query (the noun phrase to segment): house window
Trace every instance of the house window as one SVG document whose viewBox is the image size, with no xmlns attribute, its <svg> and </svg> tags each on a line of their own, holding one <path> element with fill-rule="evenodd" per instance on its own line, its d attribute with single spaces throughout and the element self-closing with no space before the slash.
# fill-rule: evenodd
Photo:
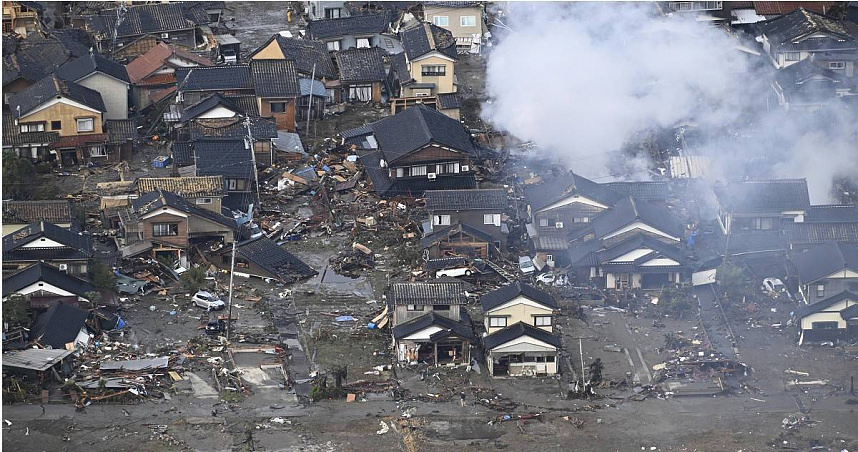
<svg viewBox="0 0 858 452">
<path fill-rule="evenodd" d="M 95 146 L 90 146 L 90 156 L 93 157 L 107 157 L 107 154 L 104 146 L 103 146 L 93 145 Z"/>
<path fill-rule="evenodd" d="M 460 172 L 459 163 L 457 162 L 455 163 L 447 163 L 446 166 L 446 172 L 449 173 L 458 173 Z"/>
<path fill-rule="evenodd" d="M 410 175 L 413 176 L 423 176 L 427 174 L 427 170 L 426 166 L 422 165 L 420 166 L 415 166 L 411 167 L 411 170 Z"/>
<path fill-rule="evenodd" d="M 539 221 L 539 226 L 542 227 L 548 227 L 549 223 L 549 220 L 546 218 L 540 218 Z"/>
<path fill-rule="evenodd" d="M 422 76 L 446 76 L 446 65 L 424 65 L 420 67 Z"/>
<path fill-rule="evenodd" d="M 543 326 L 551 326 L 552 324 L 552 317 L 550 316 L 535 316 L 534 319 L 534 325 L 538 327 Z"/>
<path fill-rule="evenodd" d="M 170 38 L 169 37 L 169 33 L 162 33 L 160 34 L 161 38 L 166 39 Z"/>
<path fill-rule="evenodd" d="M 547 254 L 546 257 L 546 263 L 550 263 L 549 264 L 554 262 L 554 256 L 550 254 Z"/>
<path fill-rule="evenodd" d="M 838 329 L 838 321 L 825 321 L 823 322 L 812 322 L 812 329 L 819 330 L 817 329 L 829 330 L 834 329 Z"/>
<path fill-rule="evenodd" d="M 325 44 L 327 45 L 327 50 L 330 51 L 339 51 L 340 49 L 340 41 L 329 41 Z"/>
<path fill-rule="evenodd" d="M 448 304 L 441 304 L 437 305 L 434 305 L 433 308 L 434 311 L 449 311 L 451 310 L 451 306 Z"/>
<path fill-rule="evenodd" d="M 394 46 L 393 40 L 388 38 L 384 38 L 384 42 L 386 47 L 393 50 Z"/>
<path fill-rule="evenodd" d="M 203 204 L 201 205 L 208 204 L 212 204 L 213 201 L 212 198 L 199 198 L 197 199 L 196 200 L 196 204 Z"/>
<path fill-rule="evenodd" d="M 769 230 L 773 228 L 773 218 L 753 218 L 753 229 L 762 230 Z"/>
<path fill-rule="evenodd" d="M 845 62 L 843 61 L 833 61 L 828 63 L 829 69 L 835 70 L 838 70 L 845 69 Z"/>
<path fill-rule="evenodd" d="M 433 16 L 433 23 L 434 25 L 444 27 L 449 26 L 449 16 Z"/>
<path fill-rule="evenodd" d="M 62 128 L 62 124 L 61 121 L 51 121 L 51 130 L 59 130 Z"/>
<path fill-rule="evenodd" d="M 271 102 L 270 105 L 271 113 L 283 113 L 286 111 L 286 107 L 287 103 L 285 102 Z"/>
<path fill-rule="evenodd" d="M 786 52 L 785 51 L 784 56 L 785 61 L 800 61 L 800 52 Z"/>
<path fill-rule="evenodd" d="M 573 223 L 587 223 L 589 222 L 589 218 L 587 217 L 574 217 L 573 219 Z"/>
<path fill-rule="evenodd" d="M 434 215 L 433 218 L 433 225 L 438 225 L 443 226 L 450 225 L 451 217 L 450 215 Z"/>
<path fill-rule="evenodd" d="M 699 11 L 722 10 L 722 1 L 686 1 L 684 2 L 669 2 L 668 5 L 669 9 L 676 11 Z"/>
<path fill-rule="evenodd" d="M 476 17 L 474 16 L 461 16 L 460 19 L 460 25 L 463 27 L 471 27 L 476 26 Z"/>
<path fill-rule="evenodd" d="M 370 46 L 370 39 L 368 38 L 357 38 L 356 41 L 356 47 L 359 48 L 369 48 Z"/>
<path fill-rule="evenodd" d="M 816 297 L 819 298 L 824 298 L 825 294 L 825 285 L 823 284 L 820 284 L 816 285 Z"/>
<path fill-rule="evenodd" d="M 77 132 L 90 132 L 94 131 L 94 118 L 81 118 L 76 120 L 77 128 Z"/>
<path fill-rule="evenodd" d="M 178 236 L 178 223 L 153 223 L 153 237 L 172 236 Z"/>
<path fill-rule="evenodd" d="M 228 190 L 246 190 L 246 181 L 242 179 L 227 179 L 227 186 Z"/>
<path fill-rule="evenodd" d="M 421 305 L 409 304 L 406 306 L 406 310 L 409 311 L 423 311 L 425 306 Z"/>
<path fill-rule="evenodd" d="M 501 218 L 501 214 L 484 214 L 484 225 L 489 225 L 500 226 Z"/>
<path fill-rule="evenodd" d="M 397 178 L 401 178 L 404 177 L 404 171 L 405 169 L 401 167 L 397 168 L 396 169 L 396 176 Z"/>
<path fill-rule="evenodd" d="M 489 319 L 489 326 L 492 327 L 498 327 L 502 328 L 507 326 L 507 318 L 505 317 L 490 316 Z"/>
<path fill-rule="evenodd" d="M 32 123 L 28 124 L 20 124 L 20 130 L 22 133 L 33 132 L 40 132 L 45 130 L 45 123 Z"/>
<path fill-rule="evenodd" d="M 325 8 L 324 11 L 326 20 L 327 19 L 331 19 L 340 18 L 341 16 L 341 8 Z"/>
</svg>

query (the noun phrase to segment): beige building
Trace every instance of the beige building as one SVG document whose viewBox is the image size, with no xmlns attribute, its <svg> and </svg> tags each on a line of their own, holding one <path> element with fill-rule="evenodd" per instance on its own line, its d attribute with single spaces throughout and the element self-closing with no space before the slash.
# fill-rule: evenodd
<svg viewBox="0 0 858 452">
<path fill-rule="evenodd" d="M 452 34 L 456 41 L 456 46 L 459 53 L 479 53 L 483 36 L 486 34 L 487 29 L 484 19 L 484 11 L 483 4 L 479 2 L 423 2 L 424 21 L 449 30 Z"/>
<path fill-rule="evenodd" d="M 488 334 L 492 334 L 517 323 L 524 323 L 548 332 L 553 332 L 553 325 L 554 311 L 558 309 L 558 305 L 551 295 L 526 284 L 516 282 L 488 293 L 482 297 L 481 301 L 484 317 L 484 325 Z"/>
<path fill-rule="evenodd" d="M 833 341 L 842 339 L 853 342 L 858 336 L 858 294 L 846 290 L 816 303 L 796 309 L 795 314 L 800 320 L 800 333 L 799 346 L 806 342 Z"/>
<path fill-rule="evenodd" d="M 457 58 L 456 42 L 449 30 L 427 23 L 421 23 L 399 33 L 405 51 L 401 54 L 392 56 L 391 61 L 393 67 L 395 84 L 394 91 L 398 91 L 397 97 L 403 98 L 422 97 L 431 97 L 443 93 L 455 93 L 457 89 L 455 75 L 455 65 Z"/>
<path fill-rule="evenodd" d="M 560 339 L 552 334 L 523 322 L 520 322 L 484 337 L 483 342 L 484 348 L 487 354 L 487 363 L 490 374 L 494 377 L 542 376 L 554 375 L 558 372 L 557 359 L 557 354 L 562 345 Z"/>
</svg>

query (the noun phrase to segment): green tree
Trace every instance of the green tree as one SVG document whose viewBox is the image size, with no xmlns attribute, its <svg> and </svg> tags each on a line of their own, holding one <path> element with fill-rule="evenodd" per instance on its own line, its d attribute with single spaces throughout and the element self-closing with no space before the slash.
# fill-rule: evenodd
<svg viewBox="0 0 858 452">
<path fill-rule="evenodd" d="M 10 295 L 6 301 L 2 302 L 2 318 L 4 323 L 8 323 L 10 327 L 19 326 L 29 327 L 30 321 L 28 310 L 28 302 L 25 296 L 16 293 L 11 295 Z"/>
<path fill-rule="evenodd" d="M 108 265 L 101 261 L 96 259 L 89 260 L 89 267 L 91 280 L 94 285 L 99 288 L 108 289 L 115 291 L 116 290 L 117 278 L 116 274 L 112 271 Z"/>
<path fill-rule="evenodd" d="M 205 287 L 206 283 L 206 270 L 202 267 L 193 267 L 181 274 L 180 279 L 182 286 L 186 291 L 194 293 Z"/>
<path fill-rule="evenodd" d="M 23 200 L 30 199 L 36 190 L 38 184 L 35 180 L 35 170 L 33 164 L 29 159 L 23 158 L 10 151 L 5 151 L 3 157 L 3 174 L 2 188 L 4 196 Z"/>
<path fill-rule="evenodd" d="M 726 294 L 729 299 L 735 301 L 741 299 L 745 292 L 745 285 L 746 276 L 743 268 L 728 262 L 724 262 L 717 270 L 717 280 L 720 291 Z"/>
</svg>

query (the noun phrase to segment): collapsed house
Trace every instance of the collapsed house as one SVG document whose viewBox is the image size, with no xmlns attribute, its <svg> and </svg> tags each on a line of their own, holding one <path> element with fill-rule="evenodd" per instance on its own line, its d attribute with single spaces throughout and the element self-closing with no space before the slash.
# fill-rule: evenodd
<svg viewBox="0 0 858 452">
<path fill-rule="evenodd" d="M 780 230 L 784 224 L 794 222 L 797 217 L 805 216 L 810 203 L 806 179 L 783 179 L 781 180 L 755 180 L 716 185 L 715 189 L 718 205 L 718 222 L 724 234 L 757 230 Z"/>
<path fill-rule="evenodd" d="M 428 226 L 427 237 L 454 224 L 461 224 L 490 235 L 490 242 L 494 252 L 505 249 L 509 228 L 506 223 L 506 212 L 509 208 L 509 201 L 506 191 L 502 189 L 475 189 L 471 190 L 427 190 L 424 194 L 426 198 L 426 208 L 428 216 Z M 437 252 L 430 252 L 430 257 L 438 257 L 443 253 Z M 480 253 L 485 256 L 489 253 Z"/>
<path fill-rule="evenodd" d="M 234 275 L 248 278 L 252 276 L 281 282 L 285 284 L 289 284 L 312 277 L 318 273 L 291 253 L 287 251 L 265 236 L 261 236 L 257 238 L 244 241 L 237 244 Z M 226 247 L 213 254 L 210 260 L 219 267 L 225 270 L 230 270 L 232 251 L 230 247 Z"/>
</svg>

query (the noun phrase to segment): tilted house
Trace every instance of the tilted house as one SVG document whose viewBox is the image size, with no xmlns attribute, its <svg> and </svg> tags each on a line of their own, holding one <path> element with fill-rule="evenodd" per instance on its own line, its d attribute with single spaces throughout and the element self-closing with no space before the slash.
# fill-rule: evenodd
<svg viewBox="0 0 858 452">
<path fill-rule="evenodd" d="M 6 104 L 10 96 L 23 91 L 27 88 L 50 74 L 69 59 L 72 55 L 63 42 L 52 36 L 42 36 L 38 34 L 33 34 L 20 42 L 16 42 L 13 46 L 8 46 L 9 42 L 4 38 L 3 45 L 3 99 Z M 13 51 L 8 54 L 5 52 L 11 47 Z"/>
<path fill-rule="evenodd" d="M 85 323 L 89 315 L 88 311 L 62 303 L 55 303 L 48 310 L 40 315 L 32 325 L 29 332 L 29 341 L 36 343 L 45 348 L 62 349 L 66 348 L 67 344 L 74 344 L 75 348 L 80 344 L 87 344 L 89 340 L 88 331 Z"/>
<path fill-rule="evenodd" d="M 293 60 L 299 79 L 312 79 L 322 81 L 328 91 L 328 102 L 341 102 L 338 96 L 340 85 L 338 80 L 339 74 L 332 57 L 328 51 L 324 42 L 316 40 L 288 38 L 275 34 L 265 43 L 248 55 L 247 59 L 253 60 L 257 59 L 268 60 L 272 59 L 279 60 Z"/>
<path fill-rule="evenodd" d="M 828 243 L 814 246 L 804 251 L 794 251 L 790 253 L 790 259 L 795 267 L 799 291 L 806 304 L 814 304 L 834 294 L 846 291 L 858 292 L 858 244 Z"/>
<path fill-rule="evenodd" d="M 252 276 L 270 280 L 274 280 L 286 284 L 291 284 L 312 277 L 318 273 L 312 268 L 265 236 L 259 237 L 238 243 L 236 250 L 235 275 L 247 278 Z M 231 247 L 225 247 L 211 256 L 211 262 L 226 270 L 230 269 L 232 252 Z"/>
<path fill-rule="evenodd" d="M 858 49 L 854 33 L 858 27 L 847 25 L 848 22 L 838 21 L 816 13 L 800 8 L 778 18 L 756 24 L 757 30 L 757 41 L 761 42 L 764 50 L 769 56 L 775 67 L 782 68 L 790 66 L 821 52 L 832 53 L 848 52 Z"/>
<path fill-rule="evenodd" d="M 92 246 L 90 237 L 64 229 L 49 222 L 42 220 L 26 227 L 4 236 L 3 241 L 3 272 L 13 272 L 38 262 L 44 262 L 52 265 L 72 275 L 79 276 L 87 276 L 89 259 L 92 258 Z"/>
<path fill-rule="evenodd" d="M 246 139 L 224 138 L 200 138 L 193 142 L 193 150 L 197 176 L 222 176 L 226 194 L 222 201 L 223 206 L 232 210 L 247 212 L 248 206 L 256 200 L 255 191 L 255 181 L 256 169 L 253 163 L 253 156 L 250 143 Z"/>
<path fill-rule="evenodd" d="M 62 303 L 77 306 L 79 302 L 88 302 L 91 292 L 100 292 L 92 283 L 63 271 L 51 265 L 38 261 L 3 279 L 2 290 L 4 303 L 9 302 L 9 297 L 16 293 L 26 298 L 29 309 L 46 309 L 55 303 Z"/>
<path fill-rule="evenodd" d="M 105 146 L 108 137 L 103 128 L 104 123 L 103 118 L 106 108 L 101 96 L 98 92 L 50 74 L 20 93 L 14 95 L 9 98 L 9 104 L 21 133 L 50 131 L 58 134 L 60 139 L 51 143 L 49 152 L 45 157 L 46 161 L 56 160 L 63 167 L 79 165 L 94 159 L 104 159 L 108 156 Z"/>
<path fill-rule="evenodd" d="M 244 113 L 228 118 L 206 118 L 200 117 L 189 120 L 184 126 L 184 130 L 179 134 L 180 138 L 192 141 L 208 138 L 246 139 L 249 129 L 256 165 L 267 166 L 273 164 L 278 158 L 272 143 L 282 132 L 278 132 L 274 118 L 266 118 Z M 194 164 L 188 160 L 187 165 Z M 180 161 L 180 165 L 186 164 Z"/>
<path fill-rule="evenodd" d="M 480 300 L 483 312 L 486 333 L 491 334 L 514 324 L 521 322 L 531 325 L 549 332 L 553 331 L 553 320 L 555 313 L 559 308 L 553 296 L 530 285 L 518 281 L 487 293 Z"/>
<path fill-rule="evenodd" d="M 487 355 L 488 372 L 494 377 L 535 376 L 539 375 L 546 376 L 554 375 L 558 372 L 557 357 L 559 351 L 562 347 L 560 339 L 551 333 L 524 322 L 519 322 L 483 337 L 483 347 Z"/>
<path fill-rule="evenodd" d="M 800 307 L 795 311 L 795 315 L 799 320 L 800 333 L 799 345 L 809 342 L 832 341 L 842 340 L 853 341 L 858 337 L 858 294 L 851 291 L 842 291 L 812 304 Z"/>
<path fill-rule="evenodd" d="M 490 235 L 490 242 L 484 246 L 490 245 L 496 250 L 505 249 L 508 229 L 504 220 L 505 213 L 509 206 L 509 202 L 506 191 L 502 189 L 474 189 L 472 190 L 427 190 L 424 194 L 426 198 L 426 207 L 429 218 L 428 222 L 430 229 L 427 233 L 427 237 L 443 230 L 452 225 L 461 224 Z M 440 249 L 430 253 L 430 257 L 440 257 L 446 249 Z M 486 256 L 489 250 L 487 249 L 479 254 Z"/>
<path fill-rule="evenodd" d="M 106 110 L 104 114 L 104 120 L 124 120 L 128 118 L 130 87 L 131 83 L 126 69 L 123 65 L 97 54 L 91 53 L 90 54 L 71 60 L 59 67 L 56 71 L 57 76 L 63 79 L 91 89 L 100 93 L 104 102 Z"/>
<path fill-rule="evenodd" d="M 146 108 L 154 101 L 163 99 L 175 93 L 176 87 L 176 80 L 175 69 L 182 67 L 206 67 L 214 65 L 210 60 L 165 43 L 158 43 L 148 51 L 134 59 L 125 66 L 130 80 L 133 85 L 133 95 L 134 105 L 140 110 Z"/>
<path fill-rule="evenodd" d="M 384 60 L 385 52 L 376 47 L 345 50 L 335 53 L 335 58 L 340 71 L 340 82 L 342 86 L 342 98 L 349 101 L 371 102 L 378 103 L 382 102 L 382 94 L 386 89 L 387 74 L 385 70 Z"/>
<path fill-rule="evenodd" d="M 77 212 L 71 200 L 16 201 L 12 200 L 2 201 L 3 216 L 2 232 L 4 236 L 21 229 L 31 224 L 44 220 L 57 226 L 67 229 L 79 227 L 77 217 Z"/>
<path fill-rule="evenodd" d="M 418 106 L 362 127 L 352 139 L 363 139 L 375 150 L 361 156 L 361 161 L 373 183 L 375 191 L 383 198 L 401 195 L 419 196 L 427 189 L 471 189 L 476 188 L 472 162 L 479 156 L 469 136 L 459 123 L 428 107 Z"/>
<path fill-rule="evenodd" d="M 718 205 L 718 221 L 724 234 L 752 230 L 764 230 L 781 229 L 783 224 L 793 222 L 796 217 L 804 216 L 810 204 L 806 179 L 784 179 L 780 180 L 752 180 L 716 185 L 715 189 Z"/>
<path fill-rule="evenodd" d="M 402 52 L 402 46 L 398 39 L 393 32 L 391 26 L 393 15 L 392 11 L 387 11 L 377 14 L 365 14 L 347 17 L 322 19 L 310 21 L 307 26 L 307 35 L 310 39 L 323 41 L 329 51 L 338 51 L 356 48 L 377 48 L 382 49 L 392 54 Z"/>
<path fill-rule="evenodd" d="M 404 49 L 403 53 L 396 56 L 392 62 L 394 69 L 394 91 L 395 97 L 405 98 L 420 97 L 431 97 L 443 93 L 457 93 L 454 65 L 458 58 L 455 39 L 449 31 L 428 23 L 420 23 L 400 32 L 400 38 Z"/>
<path fill-rule="evenodd" d="M 12 152 L 20 157 L 29 159 L 32 163 L 39 163 L 47 161 L 52 161 L 56 159 L 55 155 L 50 153 L 50 144 L 59 140 L 58 132 L 42 131 L 36 131 L 30 132 L 29 127 L 25 128 L 26 132 L 22 132 L 22 129 L 15 124 L 15 119 L 12 113 L 3 114 L 2 141 L 3 152 Z"/>
<path fill-rule="evenodd" d="M 296 132 L 296 112 L 297 100 L 301 95 L 297 72 L 293 61 L 274 59 L 269 60 L 253 59 L 250 64 L 250 68 L 256 97 L 259 103 L 259 112 L 261 116 L 274 117 L 278 130 L 287 130 L 291 132 Z"/>
<path fill-rule="evenodd" d="M 456 2 L 440 1 L 426 1 L 422 3 L 424 20 L 437 26 L 449 30 L 455 39 L 458 53 L 480 53 L 482 40 L 487 31 L 483 2 L 473 1 L 460 1 Z"/>
</svg>

